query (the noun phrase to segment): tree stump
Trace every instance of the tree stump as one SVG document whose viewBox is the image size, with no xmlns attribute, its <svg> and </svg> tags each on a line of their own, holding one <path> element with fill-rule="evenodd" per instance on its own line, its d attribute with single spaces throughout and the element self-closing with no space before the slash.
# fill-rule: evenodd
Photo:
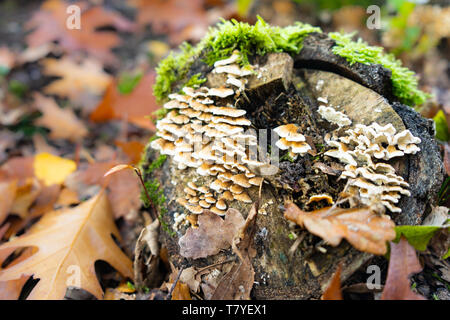
<svg viewBox="0 0 450 320">
<path fill-rule="evenodd" d="M 436 196 L 443 179 L 443 166 L 435 139 L 432 121 L 423 118 L 410 107 L 400 104 L 392 94 L 390 71 L 379 65 L 348 64 L 344 59 L 332 53 L 333 41 L 323 34 L 311 34 L 304 41 L 304 46 L 300 54 L 292 57 L 285 53 L 275 53 L 253 59 L 251 63 L 263 66 L 264 74 L 250 77 L 244 93 L 246 97 L 239 100 L 236 106 L 247 111 L 246 117 L 251 120 L 253 127 L 259 129 L 272 129 L 282 124 L 296 123 L 316 146 L 324 144 L 323 135 L 334 128 L 317 114 L 318 98 L 325 97 L 336 109 L 344 112 L 355 123 L 369 124 L 375 121 L 382 125 L 390 123 L 398 130 L 409 129 L 413 135 L 421 138 L 420 152 L 388 161 L 410 185 L 411 197 L 402 196 L 398 205 L 402 210 L 401 214 L 391 214 L 396 224 L 419 225 L 434 204 Z M 257 254 L 251 260 L 255 274 L 251 297 L 257 299 L 318 299 L 329 282 L 338 264 L 342 264 L 341 280 L 345 281 L 357 270 L 371 259 L 373 255 L 358 251 L 345 241 L 336 247 L 328 246 L 306 231 L 298 231 L 303 240 L 294 252 L 289 253 L 294 241 L 288 237 L 293 228 L 283 216 L 284 199 L 291 198 L 303 209 L 310 194 L 338 194 L 346 183 L 338 179 L 339 174 L 326 174 L 318 169 L 316 162 L 326 162 L 326 157 L 320 156 L 319 161 L 313 156 L 323 154 L 318 150 L 312 150 L 312 154 L 300 158 L 293 162 L 281 161 L 277 175 L 266 177 L 267 183 L 263 184 L 253 244 Z M 170 262 L 175 266 L 203 270 L 200 277 L 199 291 L 206 298 L 211 298 L 221 279 L 226 276 L 236 259 L 231 247 L 204 258 L 188 259 L 180 255 L 179 239 L 185 234 L 187 228 L 182 228 L 173 235 L 161 228 L 160 237 L 161 245 L 167 248 Z M 157 178 L 167 200 L 167 212 L 162 219 L 171 228 L 174 224 L 174 215 L 185 210 L 174 201 L 182 195 L 188 181 L 202 181 L 194 169 L 178 170 L 169 157 L 161 167 L 143 178 L 147 180 Z M 223 75 L 207 73 L 212 69 L 199 60 L 194 63 L 189 74 L 200 72 L 208 79 L 207 86 L 218 86 L 224 83 Z M 234 201 L 228 206 L 238 210 L 245 218 L 253 205 Z M 159 154 L 149 147 L 145 156 L 144 171 Z M 253 201 L 258 198 L 258 189 L 248 192 Z"/>
</svg>

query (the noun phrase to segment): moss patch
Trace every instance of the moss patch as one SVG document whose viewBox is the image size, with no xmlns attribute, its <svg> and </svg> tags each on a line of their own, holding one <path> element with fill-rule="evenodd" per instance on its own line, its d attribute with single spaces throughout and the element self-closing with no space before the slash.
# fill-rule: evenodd
<svg viewBox="0 0 450 320">
<path fill-rule="evenodd" d="M 370 46 L 360 38 L 356 41 L 351 40 L 354 34 L 345 34 L 334 32 L 328 34 L 330 38 L 336 41 L 336 45 L 332 49 L 334 54 L 344 57 L 351 65 L 357 62 L 368 65 L 373 64 L 379 64 L 393 72 L 391 77 L 394 95 L 399 98 L 401 102 L 410 106 L 422 105 L 430 95 L 418 89 L 418 80 L 414 72 L 403 66 L 400 61 L 395 58 L 393 54 L 386 54 L 382 47 Z"/>
<path fill-rule="evenodd" d="M 321 32 L 320 28 L 298 22 L 294 25 L 283 28 L 268 25 L 262 18 L 258 17 L 256 24 L 252 25 L 234 20 L 228 21 L 224 20 L 215 27 L 210 30 L 200 43 L 193 47 L 185 43 L 181 46 L 178 54 L 171 53 L 168 57 L 161 61 L 157 69 L 157 76 L 154 88 L 154 94 L 159 101 L 165 100 L 168 95 L 172 91 L 174 83 L 181 81 L 186 76 L 191 65 L 204 49 L 205 53 L 204 61 L 209 65 L 213 65 L 216 61 L 227 58 L 232 54 L 233 50 L 239 50 L 242 55 L 241 65 L 249 64 L 248 57 L 252 55 L 262 55 L 272 52 L 286 52 L 294 54 L 300 52 L 303 40 L 310 32 Z M 198 83 L 200 76 L 188 80 Z"/>
</svg>

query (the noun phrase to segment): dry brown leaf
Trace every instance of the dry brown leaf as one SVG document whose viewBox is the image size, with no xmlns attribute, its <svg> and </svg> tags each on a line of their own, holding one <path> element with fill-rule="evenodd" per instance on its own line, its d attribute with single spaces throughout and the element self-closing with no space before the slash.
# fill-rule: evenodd
<svg viewBox="0 0 450 320">
<path fill-rule="evenodd" d="M 390 258 L 387 277 L 385 286 L 381 296 L 381 300 L 424 300 L 424 297 L 411 291 L 411 284 L 409 278 L 412 274 L 420 272 L 422 268 L 417 257 L 415 249 L 408 242 L 405 237 L 402 236 L 397 244 L 393 242 L 390 243 Z"/>
<path fill-rule="evenodd" d="M 332 278 L 330 283 L 327 288 L 323 293 L 321 300 L 343 300 L 342 296 L 341 285 L 341 278 L 340 280 L 341 272 L 341 264 L 339 264 L 337 269 Z"/>
<path fill-rule="evenodd" d="M 198 219 L 198 228 L 190 228 L 186 231 L 185 235 L 180 238 L 179 242 L 180 250 L 180 254 L 185 257 L 194 259 L 203 258 L 218 253 L 220 250 L 229 248 L 233 240 L 234 236 L 240 228 L 245 222 L 245 221 L 241 213 L 237 210 L 231 208 L 226 211 L 225 219 L 220 218 L 220 217 L 208 210 L 204 210 Z"/>
<path fill-rule="evenodd" d="M 29 47 L 37 47 L 54 41 L 58 41 L 60 45 L 65 51 L 70 53 L 81 50 L 86 51 L 92 56 L 109 63 L 115 63 L 116 59 L 110 50 L 120 44 L 121 41 L 116 32 L 99 32 L 97 28 L 108 26 L 113 26 L 117 29 L 123 31 L 133 31 L 135 25 L 117 13 L 107 10 L 100 6 L 88 7 L 87 2 L 81 2 L 71 3 L 60 0 L 47 0 L 42 4 L 41 9 L 34 14 L 31 19 L 26 25 L 26 30 L 33 30 L 26 38 L 26 42 Z M 82 10 L 81 15 L 81 29 L 70 29 L 66 27 L 66 23 L 69 16 L 66 11 L 70 4 L 79 6 Z"/>
<path fill-rule="evenodd" d="M 132 164 L 138 164 L 142 156 L 142 154 L 145 148 L 144 144 L 138 141 L 129 141 L 125 142 L 121 141 L 115 141 L 115 144 L 122 149 L 123 152 L 127 155 L 130 160 L 131 165 Z"/>
<path fill-rule="evenodd" d="M 0 181 L 4 181 L 14 179 L 12 180 L 17 180 L 17 186 L 20 187 L 26 185 L 30 179 L 34 177 L 34 157 L 12 157 L 0 167 Z"/>
<path fill-rule="evenodd" d="M 180 281 L 178 281 L 172 293 L 172 297 L 171 300 L 192 300 L 190 293 L 190 290 L 188 285 L 183 283 Z"/>
<path fill-rule="evenodd" d="M 123 170 L 115 173 L 107 177 L 103 177 L 107 172 L 119 163 L 115 160 L 95 163 L 90 164 L 84 169 L 79 170 L 71 175 L 66 182 L 66 186 L 70 189 L 76 191 L 81 198 L 85 197 L 85 192 L 89 192 L 88 186 L 95 185 L 108 187 L 108 195 L 114 214 L 115 218 L 123 217 L 139 209 L 141 205 L 140 198 L 140 183 L 136 175 L 133 170 Z"/>
<path fill-rule="evenodd" d="M 80 97 L 86 94 L 101 95 L 111 81 L 111 76 L 104 72 L 102 65 L 94 59 L 84 59 L 81 63 L 77 63 L 68 57 L 64 57 L 60 59 L 49 58 L 42 61 L 43 67 L 43 73 L 48 76 L 56 76 L 61 78 L 54 81 L 44 88 L 44 92 L 49 94 L 58 95 L 63 97 L 67 97 L 72 101 L 78 101 Z"/>
<path fill-rule="evenodd" d="M 253 287 L 255 276 L 255 274 L 251 260 L 256 256 L 256 251 L 253 246 L 254 240 L 254 235 L 256 226 L 255 224 L 258 211 L 259 202 L 257 200 L 253 205 L 245 221 L 233 236 L 233 252 L 239 257 L 239 261 L 235 262 L 228 273 L 223 277 L 220 280 L 211 297 L 212 300 L 249 300 L 251 291 Z"/>
<path fill-rule="evenodd" d="M 12 180 L 8 181 L 0 182 L 0 225 L 1 225 L 8 215 L 14 202 L 15 196 L 16 196 L 17 186 L 17 180 Z"/>
<path fill-rule="evenodd" d="M 180 0 L 133 0 L 132 3 L 138 8 L 138 24 L 144 26 L 150 23 L 155 33 L 167 34 L 173 44 L 177 44 L 182 41 L 189 40 L 199 40 L 205 33 L 210 23 L 208 17 L 207 12 L 204 7 L 204 0 L 192 0 L 188 1 Z M 183 33 L 183 38 L 179 37 L 179 33 Z"/>
<path fill-rule="evenodd" d="M 62 189 L 56 202 L 56 205 L 64 207 L 66 206 L 70 206 L 75 204 L 79 204 L 80 200 L 77 193 L 74 191 L 67 188 L 63 188 L 65 189 Z"/>
<path fill-rule="evenodd" d="M 23 276 L 18 279 L 6 281 L 0 281 L 0 300 L 17 300 L 20 296 L 23 286 L 29 278 L 29 276 Z M 11 262 L 10 266 L 16 265 L 31 256 L 33 252 L 32 249 L 25 249 L 16 259 Z M 0 272 L 2 269 L 0 267 Z"/>
<path fill-rule="evenodd" d="M 42 185 L 35 179 L 30 179 L 28 184 L 17 188 L 14 200 L 12 205 L 10 209 L 10 213 L 18 215 L 20 218 L 25 219 L 28 217 L 30 207 L 31 207 L 36 200 L 42 190 Z"/>
<path fill-rule="evenodd" d="M 111 235 L 120 240 L 120 235 L 114 223 L 110 205 L 105 195 L 103 192 L 74 208 L 63 211 L 55 211 L 47 214 L 31 228 L 29 232 L 11 241 L 0 246 L 0 254 L 22 247 L 37 247 L 37 251 L 23 262 L 0 271 L 0 281 L 6 281 L 18 279 L 24 275 L 33 276 L 40 279 L 27 299 L 62 299 L 71 280 L 70 278 L 76 275 L 73 270 L 79 270 L 80 281 L 81 287 L 98 298 L 102 297 L 103 293 L 95 272 L 94 263 L 98 260 L 106 261 L 124 276 L 132 278 L 132 264 L 130 260 L 115 243 Z"/>
<path fill-rule="evenodd" d="M 67 108 L 61 109 L 52 98 L 45 97 L 38 93 L 34 93 L 34 102 L 37 109 L 43 113 L 42 117 L 38 118 L 36 122 L 37 125 L 43 126 L 51 130 L 50 135 L 49 136 L 54 139 L 65 139 L 76 142 L 81 140 L 89 133 L 84 124 L 84 123 L 77 118 L 73 111 Z"/>
<path fill-rule="evenodd" d="M 117 87 L 118 85 L 117 80 L 112 81 L 107 88 L 103 99 L 93 112 L 91 113 L 90 118 L 93 122 L 103 122 L 115 119 L 121 120 L 125 120 L 138 126 L 151 130 L 155 130 L 155 126 L 152 121 L 148 118 L 151 114 L 159 108 L 151 89 L 155 80 L 155 72 L 149 72 L 145 74 L 130 94 L 121 94 Z"/>
<path fill-rule="evenodd" d="M 394 239 L 396 234 L 394 229 L 395 225 L 393 221 L 386 215 L 378 215 L 368 208 L 363 208 L 345 209 L 328 207 L 310 212 L 306 212 L 299 209 L 292 201 L 285 203 L 285 218 L 296 223 L 301 226 L 306 228 L 309 232 L 320 237 L 333 246 L 337 246 L 341 241 L 344 238 L 358 250 L 380 255 L 385 254 L 387 249 L 386 242 Z"/>
</svg>

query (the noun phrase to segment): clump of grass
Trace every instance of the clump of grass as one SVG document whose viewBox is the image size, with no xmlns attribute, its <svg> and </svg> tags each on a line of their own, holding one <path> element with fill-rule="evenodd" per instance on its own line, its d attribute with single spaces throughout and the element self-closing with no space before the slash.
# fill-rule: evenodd
<svg viewBox="0 0 450 320">
<path fill-rule="evenodd" d="M 379 64 L 393 72 L 391 78 L 394 95 L 399 98 L 401 102 L 410 106 L 422 105 L 430 95 L 418 89 L 418 80 L 414 72 L 402 66 L 401 61 L 395 58 L 394 54 L 386 54 L 382 47 L 370 46 L 360 38 L 356 41 L 352 40 L 354 33 L 345 34 L 334 32 L 328 34 L 336 43 L 332 50 L 334 54 L 344 57 L 351 65 L 358 62 L 366 65 L 373 64 Z"/>
</svg>

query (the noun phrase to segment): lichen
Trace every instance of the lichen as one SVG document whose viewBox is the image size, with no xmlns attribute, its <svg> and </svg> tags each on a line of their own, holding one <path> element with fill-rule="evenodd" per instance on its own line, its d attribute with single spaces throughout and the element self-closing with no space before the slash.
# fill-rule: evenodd
<svg viewBox="0 0 450 320">
<path fill-rule="evenodd" d="M 345 58 L 351 65 L 358 62 L 366 65 L 375 64 L 379 64 L 388 69 L 392 72 L 391 78 L 394 95 L 399 98 L 401 102 L 410 106 L 422 105 L 430 95 L 418 89 L 418 80 L 414 72 L 402 66 L 401 61 L 395 58 L 394 54 L 386 54 L 382 47 L 370 46 L 360 38 L 356 41 L 351 40 L 355 33 L 345 34 L 337 32 L 332 32 L 327 35 L 337 43 L 332 49 L 333 53 Z"/>
</svg>

